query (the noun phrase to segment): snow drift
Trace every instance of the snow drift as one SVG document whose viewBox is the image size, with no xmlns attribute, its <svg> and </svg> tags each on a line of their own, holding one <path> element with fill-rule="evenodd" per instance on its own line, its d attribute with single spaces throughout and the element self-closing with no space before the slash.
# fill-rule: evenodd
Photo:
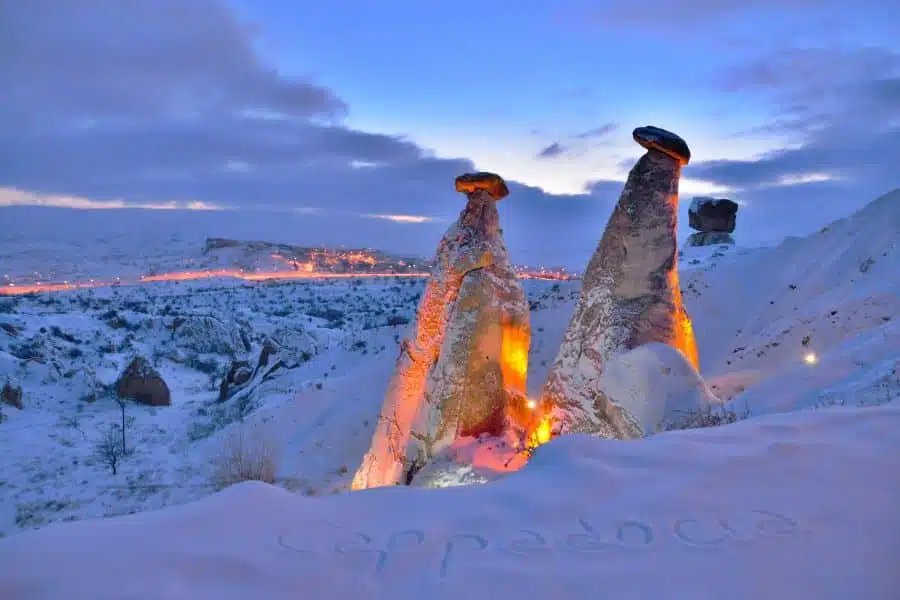
<svg viewBox="0 0 900 600">
<path fill-rule="evenodd" d="M 636 443 L 567 435 L 540 448 L 526 469 L 487 485 L 437 490 L 385 488 L 319 499 L 304 499 L 265 484 L 245 483 L 193 504 L 108 520 L 63 524 L 0 541 L 0 597 L 9 600 L 167 600 L 429 598 L 596 599 L 598 594 L 616 598 L 836 599 L 895 600 L 900 589 L 895 570 L 900 541 L 900 405 L 776 415 L 719 428 L 662 434 Z"/>
</svg>

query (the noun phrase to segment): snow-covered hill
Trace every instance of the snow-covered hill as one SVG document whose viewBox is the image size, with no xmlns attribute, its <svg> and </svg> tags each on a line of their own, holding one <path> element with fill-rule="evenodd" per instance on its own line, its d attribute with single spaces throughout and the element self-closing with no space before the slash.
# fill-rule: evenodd
<svg viewBox="0 0 900 600">
<path fill-rule="evenodd" d="M 478 593 L 507 597 L 594 597 L 603 589 L 621 598 L 774 597 L 895 599 L 886 561 L 897 556 L 900 527 L 894 509 L 900 500 L 900 412 L 900 331 L 900 192 L 894 192 L 817 234 L 769 248 L 686 248 L 681 259 L 682 286 L 700 346 L 702 372 L 713 390 L 746 422 L 711 430 L 667 432 L 636 443 L 564 438 L 540 449 L 527 469 L 488 486 L 431 492 L 400 489 L 343 494 L 367 447 L 407 320 L 411 318 L 424 282 L 410 279 L 268 282 L 263 283 L 169 282 L 0 298 L 0 381 L 22 386 L 22 410 L 0 404 L 5 419 L 0 425 L 0 530 L 10 539 L 0 541 L 0 598 L 91 598 L 397 597 L 410 590 L 438 598 Z M 578 297 L 579 282 L 524 281 L 533 314 L 528 391 L 539 391 Z M 110 387 L 134 355 L 145 356 L 171 388 L 171 407 L 126 406 L 128 452 L 113 474 L 97 447 L 122 418 Z M 249 483 L 218 493 L 217 463 L 239 432 L 263 436 L 277 464 L 274 488 Z M 255 363 L 266 341 L 275 341 L 286 368 L 256 381 L 235 401 L 218 402 L 220 380 L 236 361 Z M 140 512 L 126 519 L 47 527 L 50 523 Z M 145 578 L 106 578 L 128 567 Z"/>
</svg>

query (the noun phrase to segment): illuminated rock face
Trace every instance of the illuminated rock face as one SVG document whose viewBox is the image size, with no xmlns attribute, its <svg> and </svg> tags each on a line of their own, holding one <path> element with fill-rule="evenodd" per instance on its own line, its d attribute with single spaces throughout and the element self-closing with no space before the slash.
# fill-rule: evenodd
<svg viewBox="0 0 900 600">
<path fill-rule="evenodd" d="M 587 432 L 609 438 L 628 439 L 642 436 L 641 427 L 620 417 L 614 401 L 597 386 L 605 363 L 617 354 L 651 342 L 660 342 L 678 349 L 696 369 L 698 362 L 697 348 L 690 320 L 683 306 L 678 279 L 676 238 L 679 178 L 686 151 L 675 157 L 652 146 L 633 168 L 598 246 L 585 271 L 582 292 L 542 394 L 542 410 L 551 411 L 553 434 Z"/>
<path fill-rule="evenodd" d="M 467 190 L 468 203 L 457 221 L 447 232 L 438 247 L 434 270 L 420 302 L 411 339 L 404 340 L 370 448 L 354 478 L 353 489 L 358 489 L 407 483 L 416 470 L 459 437 L 485 434 L 498 435 L 524 428 L 516 418 L 523 410 L 530 328 L 527 301 L 510 265 L 501 234 L 496 204 L 496 180 L 491 180 L 492 188 Z"/>
</svg>

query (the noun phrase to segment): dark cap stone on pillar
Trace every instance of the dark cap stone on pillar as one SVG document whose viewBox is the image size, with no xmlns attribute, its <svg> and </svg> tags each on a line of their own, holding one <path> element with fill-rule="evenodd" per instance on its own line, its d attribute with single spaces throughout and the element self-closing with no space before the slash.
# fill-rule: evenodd
<svg viewBox="0 0 900 600">
<path fill-rule="evenodd" d="M 681 137 L 669 131 L 653 126 L 645 126 L 634 129 L 633 133 L 633 137 L 636 142 L 643 147 L 649 150 L 656 150 L 665 154 L 678 161 L 683 166 L 689 163 L 691 155 L 688 145 Z"/>
</svg>

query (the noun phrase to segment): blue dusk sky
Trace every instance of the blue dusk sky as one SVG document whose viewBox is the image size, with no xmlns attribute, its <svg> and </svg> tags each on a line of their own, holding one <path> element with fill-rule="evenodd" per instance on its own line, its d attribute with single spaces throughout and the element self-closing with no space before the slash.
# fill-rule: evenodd
<svg viewBox="0 0 900 600">
<path fill-rule="evenodd" d="M 808 234 L 900 185 L 900 3 L 883 0 L 605 0 L 0 0 L 0 206 L 43 205 L 43 211 L 71 211 L 73 223 L 87 210 L 117 210 L 127 220 L 158 211 L 207 235 L 242 235 L 294 243 L 369 246 L 428 255 L 465 200 L 453 191 L 454 176 L 473 169 L 495 171 L 508 180 L 512 193 L 499 207 L 513 260 L 584 267 L 631 166 L 643 150 L 630 139 L 633 127 L 652 123 L 684 136 L 694 155 L 681 180 L 682 211 L 693 195 L 729 196 L 742 204 L 736 237 L 744 244 L 774 243 L 785 236 Z"/>
</svg>

